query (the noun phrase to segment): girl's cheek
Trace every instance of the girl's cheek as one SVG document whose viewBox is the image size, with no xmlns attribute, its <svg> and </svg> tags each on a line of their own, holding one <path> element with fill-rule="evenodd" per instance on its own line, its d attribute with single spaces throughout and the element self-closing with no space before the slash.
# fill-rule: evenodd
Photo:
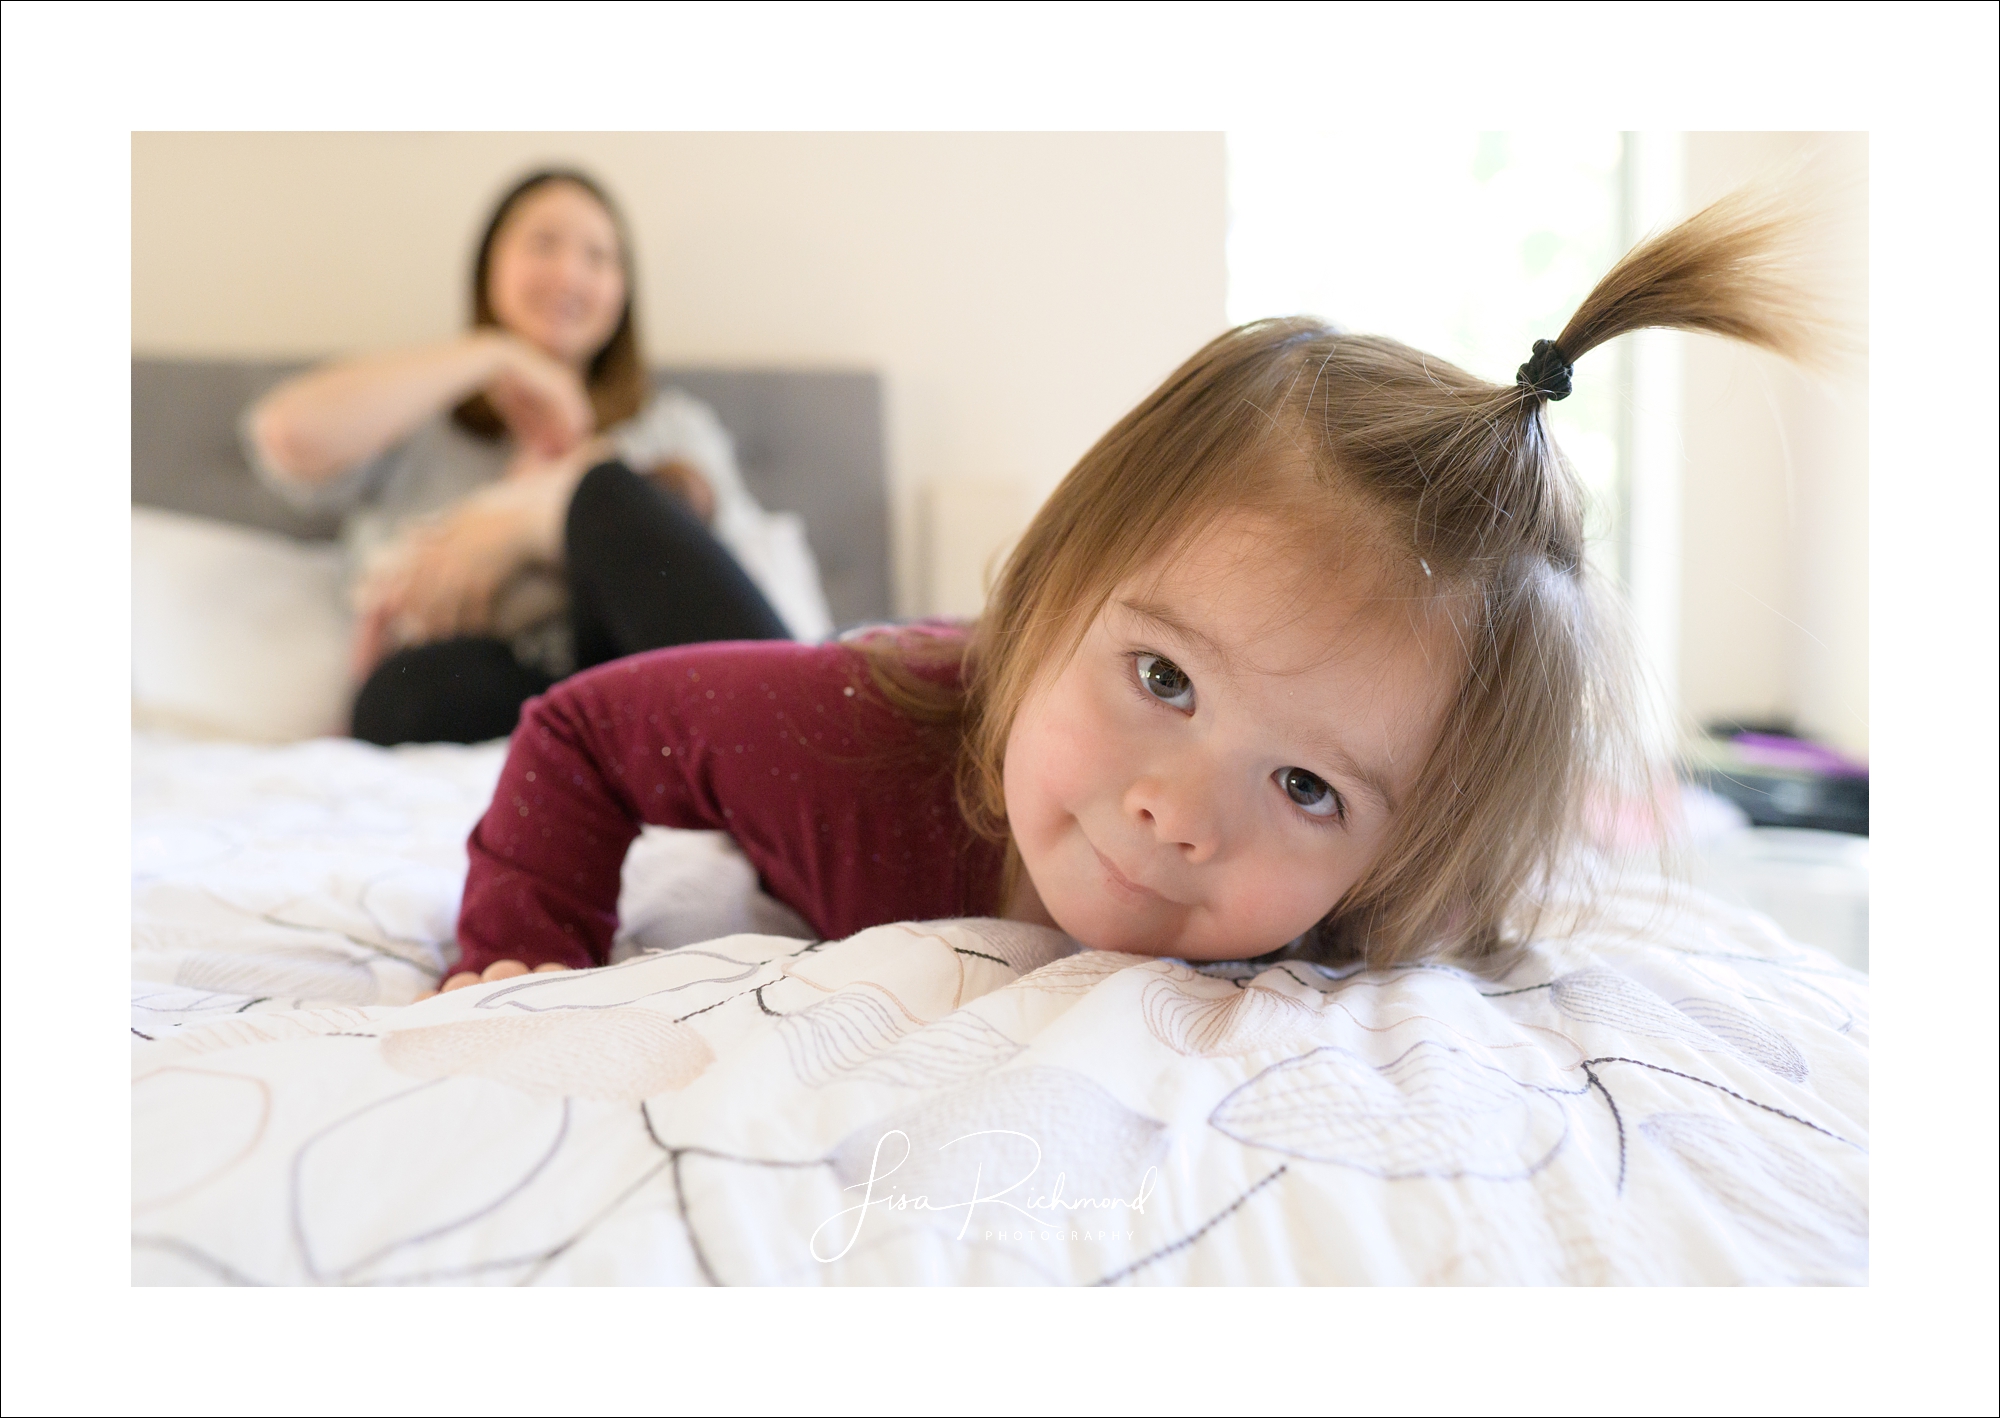
<svg viewBox="0 0 2000 1418">
<path fill-rule="evenodd" d="M 1067 705 L 1065 714 L 1050 726 L 1048 768 L 1051 784 L 1073 810 L 1088 806 L 1115 812 L 1130 782 L 1139 745 L 1111 707 L 1083 696 Z"/>
<path fill-rule="evenodd" d="M 1354 861 L 1343 845 L 1304 853 L 1278 852 L 1248 865 L 1248 869 L 1232 883 L 1230 914 L 1241 920 L 1259 922 L 1261 937 L 1282 945 L 1325 917 L 1359 874 Z"/>
<path fill-rule="evenodd" d="M 1036 725 L 1035 754 L 1031 769 L 1051 790 L 1064 783 L 1074 781 L 1074 775 L 1088 764 L 1092 736 L 1070 717 L 1056 712 L 1049 712 Z"/>
<path fill-rule="evenodd" d="M 1087 693 L 1082 693 L 1073 669 L 1023 705 L 1010 738 L 1008 760 L 1010 770 L 1019 754 L 1023 770 L 1049 785 L 1063 783 L 1079 770 L 1087 767 L 1094 753 L 1103 747 L 1104 735 Z"/>
<path fill-rule="evenodd" d="M 1010 828 L 1023 848 L 1032 849 L 1048 834 L 1052 819 L 1060 814 L 1060 808 L 1053 799 L 1051 784 L 1060 780 L 1051 773 L 1050 746 L 1043 731 L 1038 706 L 1024 706 L 1010 733 L 1003 770 L 1004 797 Z"/>
</svg>

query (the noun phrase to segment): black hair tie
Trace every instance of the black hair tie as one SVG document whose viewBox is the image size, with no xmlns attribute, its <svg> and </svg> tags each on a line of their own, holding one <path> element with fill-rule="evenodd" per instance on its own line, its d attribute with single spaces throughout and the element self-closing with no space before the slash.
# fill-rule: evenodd
<svg viewBox="0 0 2000 1418">
<path fill-rule="evenodd" d="M 1517 369 L 1516 382 L 1553 401 L 1565 398 L 1572 392 L 1572 367 L 1553 342 L 1545 339 L 1536 339 L 1533 344 L 1531 359 Z"/>
</svg>

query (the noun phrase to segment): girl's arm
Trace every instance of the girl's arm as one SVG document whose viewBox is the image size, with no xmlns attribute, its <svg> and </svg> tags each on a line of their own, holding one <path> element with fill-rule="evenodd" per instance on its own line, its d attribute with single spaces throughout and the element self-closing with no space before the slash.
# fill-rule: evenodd
<svg viewBox="0 0 2000 1418">
<path fill-rule="evenodd" d="M 461 956 L 453 981 L 496 965 L 588 967 L 606 962 L 615 930 L 621 873 L 626 850 L 644 824 L 729 831 L 770 894 L 798 911 L 822 938 L 837 939 L 874 924 L 991 912 L 999 878 L 1001 849 L 971 839 L 954 803 L 950 757 L 911 756 L 908 724 L 871 692 L 866 664 L 851 646 L 762 641 L 676 647 L 618 660 L 572 677 L 525 707 L 490 807 L 468 840 L 469 867 L 458 928 Z"/>
<path fill-rule="evenodd" d="M 247 415 L 246 430 L 264 467 L 279 476 L 308 485 L 317 484 L 370 459 L 410 434 L 426 419 L 479 390 L 486 390 L 519 439 L 550 456 L 558 455 L 588 436 L 594 418 L 583 384 L 573 371 L 513 336 L 490 328 L 445 343 L 339 361 L 291 378 L 265 395 Z"/>
<path fill-rule="evenodd" d="M 468 839 L 468 875 L 459 920 L 460 973 L 479 972 L 500 961 L 585 968 L 606 962 L 615 928 L 623 857 L 642 825 L 731 831 L 771 890 L 823 930 L 814 879 L 825 873 L 809 863 L 830 834 L 799 829 L 823 789 L 853 796 L 824 777 L 841 766 L 823 750 L 852 757 L 855 659 L 845 648 L 759 642 L 682 647 L 630 657 L 572 677 L 525 706 L 491 805 Z"/>
</svg>

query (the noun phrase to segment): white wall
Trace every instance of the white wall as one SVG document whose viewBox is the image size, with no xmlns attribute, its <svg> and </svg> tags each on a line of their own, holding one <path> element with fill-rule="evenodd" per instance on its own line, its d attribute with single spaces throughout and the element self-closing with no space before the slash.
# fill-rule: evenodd
<svg viewBox="0 0 2000 1418">
<path fill-rule="evenodd" d="M 1786 716 L 1810 733 L 1865 756 L 1868 746 L 1868 384 L 1865 358 L 1851 357 L 1830 374 L 1808 375 L 1781 361 L 1720 339 L 1687 338 L 1684 361 L 1679 687 L 1682 706 L 1694 718 Z M 1690 212 L 1748 180 L 1790 172 L 1803 161 L 1804 187 L 1825 205 L 1818 260 L 1839 314 L 1860 344 L 1866 337 L 1867 137 L 1863 134 L 1691 133 L 1685 145 L 1685 203 Z"/>
<path fill-rule="evenodd" d="M 313 355 L 444 335 L 463 322 L 468 253 L 492 199 L 513 175 L 542 160 L 574 161 L 599 173 L 625 205 L 638 242 L 642 332 L 658 361 L 876 368 L 885 374 L 898 607 L 905 613 L 974 611 L 990 560 L 1086 446 L 1153 383 L 1224 324 L 1225 175 L 1222 138 L 1213 134 L 135 134 L 133 141 L 133 346 L 142 353 Z M 1780 714 L 1855 751 L 1867 750 L 1867 386 L 1864 368 L 1819 382 L 1720 340 L 1685 339 L 1678 678 L 1681 706 L 1694 717 Z M 1861 275 L 1850 308 L 1864 321 L 1866 135 L 1687 134 L 1682 199 L 1687 210 L 1808 150 L 1846 215 L 1831 225 L 1835 247 Z"/>
<path fill-rule="evenodd" d="M 133 347 L 144 354 L 313 355 L 440 337 L 463 323 L 469 253 L 492 201 L 514 175 L 541 161 L 575 162 L 599 175 L 623 204 L 636 237 L 642 337 L 657 362 L 875 368 L 885 375 L 898 604 L 905 613 L 976 610 L 981 570 L 1071 464 L 1136 398 L 1224 324 L 1223 140 L 1216 134 L 147 134 L 133 136 Z M 926 524 L 944 539 L 926 547 Z"/>
</svg>

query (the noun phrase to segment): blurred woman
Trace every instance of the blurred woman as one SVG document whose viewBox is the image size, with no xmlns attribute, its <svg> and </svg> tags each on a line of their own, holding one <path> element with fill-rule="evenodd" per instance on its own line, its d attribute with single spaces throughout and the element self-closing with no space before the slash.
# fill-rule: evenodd
<svg viewBox="0 0 2000 1418">
<path fill-rule="evenodd" d="M 486 228 L 474 264 L 472 329 L 449 342 L 332 362 L 283 383 L 246 411 L 242 434 L 253 468 L 278 491 L 303 507 L 344 512 L 356 615 L 354 736 L 374 742 L 477 741 L 510 733 L 523 702 L 573 671 L 646 649 L 702 641 L 788 638 L 789 631 L 757 574 L 765 515 L 741 484 L 730 438 L 711 409 L 682 392 L 650 389 L 634 323 L 630 243 L 613 205 L 599 185 L 577 171 L 544 170 L 522 179 L 501 199 Z"/>
</svg>

